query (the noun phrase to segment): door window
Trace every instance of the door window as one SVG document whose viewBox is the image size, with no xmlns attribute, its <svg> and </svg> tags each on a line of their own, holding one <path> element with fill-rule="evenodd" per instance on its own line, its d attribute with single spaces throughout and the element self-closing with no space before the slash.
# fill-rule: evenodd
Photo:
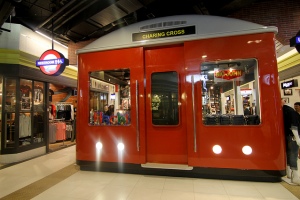
<svg viewBox="0 0 300 200">
<path fill-rule="evenodd" d="M 175 72 L 160 72 L 158 73 L 153 73 L 151 76 L 151 93 L 152 121 L 152 125 L 179 125 L 179 120 L 178 89 L 178 74 Z"/>
<path fill-rule="evenodd" d="M 4 117 L 5 123 L 5 138 L 5 144 L 4 148 L 14 148 L 16 138 L 15 137 L 15 128 L 16 104 L 16 84 L 17 82 L 15 78 L 6 78 L 5 81 L 5 108 L 4 113 L 5 113 Z"/>
</svg>

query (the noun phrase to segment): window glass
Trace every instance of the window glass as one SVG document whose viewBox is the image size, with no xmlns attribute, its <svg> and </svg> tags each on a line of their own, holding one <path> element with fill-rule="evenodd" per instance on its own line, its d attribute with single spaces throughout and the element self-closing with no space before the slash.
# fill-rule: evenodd
<svg viewBox="0 0 300 200">
<path fill-rule="evenodd" d="M 130 113 L 131 107 L 130 82 L 130 69 L 118 69 L 114 70 L 97 71 L 90 73 L 90 80 L 89 103 L 89 125 L 112 125 L 116 126 L 121 125 L 129 125 L 131 122 L 131 117 Z"/>
<path fill-rule="evenodd" d="M 20 107 L 21 111 L 26 111 L 31 110 L 32 102 L 32 80 L 20 79 L 20 91 L 21 105 Z"/>
<path fill-rule="evenodd" d="M 31 126 L 31 113 L 27 112 L 21 112 L 19 118 L 19 146 L 25 146 L 31 144 L 31 131 L 32 133 Z"/>
<path fill-rule="evenodd" d="M 152 121 L 154 125 L 179 125 L 179 118 L 178 95 L 178 74 L 175 72 L 160 72 L 158 73 L 153 73 L 151 76 L 151 89 Z"/>
<path fill-rule="evenodd" d="M 32 126 L 32 120 L 31 116 L 32 116 L 31 112 L 32 108 L 32 101 L 34 97 L 35 99 L 35 93 L 33 93 L 32 86 L 33 81 L 31 80 L 24 79 L 20 79 L 20 104 L 19 125 L 19 146 L 25 146 L 31 144 Z"/>
<path fill-rule="evenodd" d="M 6 134 L 5 135 L 5 148 L 14 148 L 15 140 L 15 112 L 8 112 L 6 113 L 5 114 L 5 122 L 6 120 L 5 127 L 6 125 L 5 130 Z"/>
<path fill-rule="evenodd" d="M 35 143 L 39 143 L 43 141 L 44 133 L 44 102 L 45 104 L 44 97 L 44 83 L 36 81 L 34 81 L 34 103 L 33 101 L 34 106 L 33 127 L 32 134 L 33 132 L 33 142 Z"/>
<path fill-rule="evenodd" d="M 236 60 L 212 62 L 202 63 L 201 68 L 200 78 L 202 85 L 202 109 L 203 123 L 207 125 L 258 125 L 260 122 L 260 114 L 259 91 L 258 87 L 257 62 L 255 59 L 247 59 L 245 60 Z"/>
<path fill-rule="evenodd" d="M 39 112 L 44 111 L 44 83 L 40 82 L 34 81 L 34 96 L 33 94 L 34 102 L 34 112 Z"/>
<path fill-rule="evenodd" d="M 5 148 L 14 148 L 15 140 L 15 122 L 16 102 L 16 79 L 10 78 L 6 78 L 5 81 L 5 116 L 4 114 L 5 120 L 5 130 L 4 128 L 5 134 Z"/>
<path fill-rule="evenodd" d="M 0 139 L 2 135 L 2 102 L 3 88 L 3 78 L 4 77 L 0 76 Z M 0 150 L 2 149 L 1 144 L 1 142 L 0 143 Z M 1 139 L 0 140 L 1 141 Z"/>
<path fill-rule="evenodd" d="M 44 141 L 45 125 L 44 127 L 45 101 L 45 84 L 42 82 L 25 79 L 5 78 L 3 93 L 6 95 L 2 95 L 5 105 L 3 116 L 5 121 L 3 130 L 5 131 L 4 136 L 5 140 L 3 148 L 14 148 L 29 145 L 35 143 L 40 143 Z M 2 85 L 0 91 L 2 94 Z"/>
</svg>

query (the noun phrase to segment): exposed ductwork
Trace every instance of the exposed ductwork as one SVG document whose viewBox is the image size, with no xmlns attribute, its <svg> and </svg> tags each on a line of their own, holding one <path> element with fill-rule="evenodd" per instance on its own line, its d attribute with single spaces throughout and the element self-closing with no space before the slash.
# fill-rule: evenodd
<svg viewBox="0 0 300 200">
<path fill-rule="evenodd" d="M 0 30 L 3 31 L 10 31 L 10 30 L 3 28 L 2 27 L 2 26 L 7 19 L 9 19 L 10 15 L 15 15 L 15 9 L 14 11 L 15 5 L 15 3 L 19 3 L 23 0 L 15 0 L 11 1 L 7 0 L 1 0 L 0 3 Z"/>
<path fill-rule="evenodd" d="M 50 37 L 53 31 L 53 39 L 57 40 L 66 45 L 71 41 L 75 43 L 101 37 L 113 31 L 125 26 L 138 22 L 153 18 L 175 15 L 186 14 L 214 15 L 225 16 L 224 13 L 233 12 L 233 10 L 238 10 L 249 4 L 266 0 L 229 0 L 225 1 L 211 0 L 182 1 L 163 0 L 165 1 L 154 0 L 65 0 L 0 0 L 0 27 L 6 22 L 10 22 L 10 15 L 12 23 L 19 23 L 33 30 L 38 30 Z"/>
</svg>

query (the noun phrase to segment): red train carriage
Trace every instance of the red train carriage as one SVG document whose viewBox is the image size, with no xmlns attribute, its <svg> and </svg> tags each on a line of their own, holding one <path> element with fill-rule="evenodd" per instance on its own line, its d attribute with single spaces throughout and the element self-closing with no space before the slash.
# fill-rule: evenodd
<svg viewBox="0 0 300 200">
<path fill-rule="evenodd" d="M 78 74 L 77 149 L 76 157 L 77 163 L 82 170 L 116 171 L 130 173 L 233 179 L 267 181 L 279 181 L 285 174 L 285 151 L 277 67 L 274 39 L 277 29 L 239 20 L 212 16 L 184 15 L 154 19 L 133 24 L 104 36 L 77 52 L 78 56 Z"/>
</svg>

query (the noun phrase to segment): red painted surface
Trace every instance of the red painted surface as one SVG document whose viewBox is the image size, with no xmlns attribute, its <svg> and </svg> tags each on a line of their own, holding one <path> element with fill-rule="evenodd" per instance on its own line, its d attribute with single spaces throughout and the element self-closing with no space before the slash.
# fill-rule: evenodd
<svg viewBox="0 0 300 200">
<path fill-rule="evenodd" d="M 140 147 L 139 151 L 137 150 L 136 131 L 136 115 L 131 114 L 131 126 L 92 126 L 88 125 L 89 113 L 89 71 L 108 70 L 124 68 L 130 68 L 131 88 L 131 104 L 134 105 L 136 104 L 135 92 L 136 88 L 134 83 L 138 79 L 139 87 L 139 91 L 144 91 L 143 79 L 143 53 L 142 48 L 133 48 L 131 49 L 127 49 L 85 54 L 80 55 L 78 61 L 80 66 L 78 70 L 78 101 L 77 120 L 78 134 L 76 139 L 77 143 L 77 159 L 91 161 L 99 160 L 109 162 L 116 162 L 139 163 L 144 162 L 145 154 L 145 127 L 144 118 L 140 118 Z M 139 95 L 139 111 L 140 115 L 144 116 L 144 96 Z M 97 141 L 101 141 L 103 145 L 103 149 L 101 155 L 97 155 L 95 146 Z M 118 142 L 123 142 L 125 145 L 125 149 L 123 154 L 119 156 L 117 148 Z M 136 107 L 132 105 L 131 113 L 136 113 Z"/>
<path fill-rule="evenodd" d="M 171 126 L 155 126 L 152 124 L 151 109 L 151 98 L 146 98 L 146 115 L 150 117 L 146 117 L 146 136 L 147 162 L 158 163 L 168 163 L 187 164 L 187 142 L 186 119 L 185 115 L 186 105 L 185 99 L 182 99 L 182 93 L 185 84 L 184 67 L 184 55 L 183 46 L 170 46 L 172 47 L 158 48 L 153 48 L 145 50 L 145 61 L 146 79 L 146 83 L 150 83 L 152 73 L 161 72 L 169 72 L 174 71 L 178 73 L 179 102 L 182 104 L 179 107 L 179 115 L 181 115 L 179 124 Z M 146 84 L 146 97 L 151 96 L 151 84 Z"/>
<path fill-rule="evenodd" d="M 202 116 L 202 112 L 197 112 L 197 119 L 199 123 L 197 123 L 197 152 L 194 152 L 193 145 L 190 145 L 193 141 L 192 135 L 188 133 L 189 165 L 196 166 L 223 168 L 274 170 L 285 170 L 285 154 L 284 139 L 282 129 L 282 114 L 280 100 L 280 96 L 277 67 L 277 63 L 274 50 L 274 34 L 269 34 L 261 34 L 211 39 L 189 42 L 185 43 L 185 57 L 187 72 L 186 76 L 199 73 L 199 69 L 202 62 L 233 59 L 254 58 L 258 60 L 259 79 L 261 111 L 261 125 L 257 126 L 204 126 L 201 120 Z M 242 153 L 242 148 L 245 144 L 252 147 L 253 153 L 247 156 Z M 222 154 L 216 155 L 212 152 L 212 147 L 216 144 L 222 146 Z M 191 133 L 193 130 L 192 120 L 187 120 L 187 132 Z M 187 82 L 186 87 L 186 93 L 188 97 L 191 97 L 191 84 Z M 200 83 L 196 83 L 196 94 L 201 94 L 201 88 Z M 187 115 L 192 115 L 191 109 L 187 109 Z M 208 55 L 203 61 L 201 55 Z M 196 99 L 200 100 L 201 96 L 196 95 Z M 250 41 L 262 41 L 258 43 L 248 42 Z M 202 104 L 197 104 L 199 110 Z M 187 98 L 190 105 L 190 98 Z"/>
<path fill-rule="evenodd" d="M 78 94 L 77 129 L 77 159 L 82 161 L 138 163 L 153 162 L 186 164 L 193 166 L 216 168 L 269 170 L 285 170 L 285 154 L 284 139 L 282 129 L 282 113 L 281 109 L 277 67 L 274 45 L 274 33 L 267 33 L 221 38 L 217 38 L 185 42 L 180 45 L 155 47 L 146 49 L 142 48 L 135 48 L 105 51 L 100 52 L 80 54 L 78 58 Z M 190 81 L 190 75 L 199 75 L 201 63 L 220 60 L 239 59 L 248 59 L 255 58 L 258 62 L 261 115 L 261 124 L 257 126 L 205 126 L 202 122 L 201 87 L 200 82 L 195 82 L 196 141 L 193 134 L 192 85 Z M 130 68 L 131 77 L 131 126 L 88 126 L 89 112 L 89 72 L 99 70 L 118 69 L 121 68 Z M 160 71 L 175 71 L 179 72 L 180 123 L 177 127 L 155 126 L 151 124 L 150 96 L 151 88 L 149 82 L 151 78 L 151 73 Z M 136 79 L 138 81 L 139 93 L 138 101 L 140 144 L 139 151 L 137 147 L 136 126 L 136 112 L 135 83 Z M 119 140 L 125 144 L 125 150 L 121 156 L 115 148 Z M 96 155 L 95 143 L 100 140 L 103 144 L 103 150 L 101 155 Z M 252 147 L 253 153 L 247 156 L 242 153 L 242 148 L 245 144 Z M 216 144 L 222 146 L 222 153 L 217 155 L 212 152 L 212 147 Z M 194 141 L 195 141 L 198 149 L 194 150 Z M 202 55 L 207 55 L 206 59 L 202 59 Z M 261 41 L 257 43 L 248 41 Z"/>
</svg>

